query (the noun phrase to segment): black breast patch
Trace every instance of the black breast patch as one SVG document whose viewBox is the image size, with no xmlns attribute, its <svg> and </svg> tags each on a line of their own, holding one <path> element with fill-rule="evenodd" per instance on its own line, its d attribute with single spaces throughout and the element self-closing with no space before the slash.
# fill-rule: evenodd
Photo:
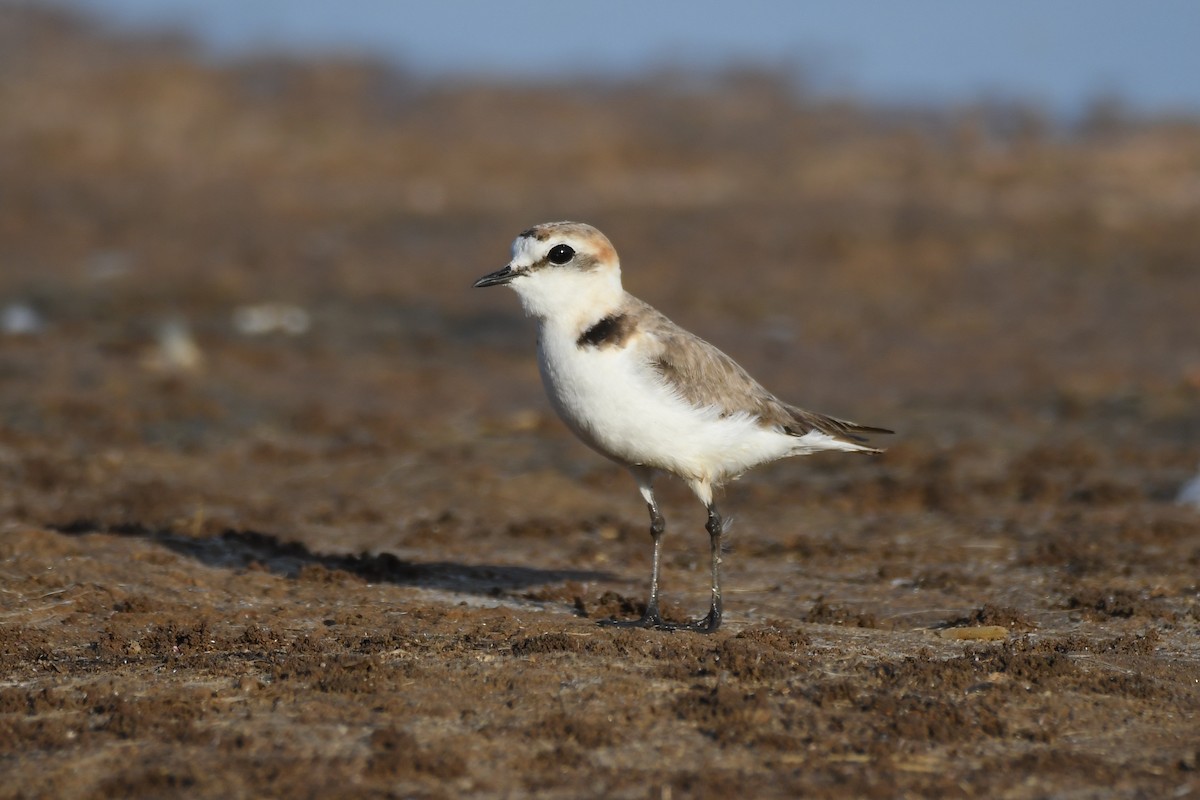
<svg viewBox="0 0 1200 800">
<path fill-rule="evenodd" d="M 590 347 L 620 347 L 633 335 L 635 326 L 627 314 L 606 316 L 585 330 L 577 339 L 577 346 L 581 348 Z"/>
</svg>

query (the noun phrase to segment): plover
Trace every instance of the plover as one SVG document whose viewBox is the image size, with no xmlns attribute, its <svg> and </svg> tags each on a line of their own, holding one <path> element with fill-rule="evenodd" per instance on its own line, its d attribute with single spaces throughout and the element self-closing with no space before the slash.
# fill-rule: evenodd
<svg viewBox="0 0 1200 800">
<path fill-rule="evenodd" d="M 571 430 L 590 447 L 631 471 L 649 511 L 653 549 L 650 594 L 644 614 L 637 620 L 606 620 L 606 624 L 712 632 L 720 626 L 722 615 L 720 576 L 722 535 L 725 525 L 713 499 L 714 488 L 755 466 L 782 458 L 828 450 L 879 454 L 861 435 L 893 432 L 800 409 L 777 399 L 728 356 L 623 290 L 618 255 L 607 238 L 593 226 L 574 222 L 551 222 L 525 230 L 514 240 L 508 265 L 477 280 L 473 287 L 508 285 L 517 292 L 527 315 L 537 321 L 537 353 L 542 380 L 552 405 Z M 653 481 L 660 472 L 680 477 L 706 507 L 711 551 L 711 606 L 704 619 L 674 624 L 663 619 L 659 609 L 659 574 L 661 542 L 666 526 L 653 492 Z"/>
</svg>

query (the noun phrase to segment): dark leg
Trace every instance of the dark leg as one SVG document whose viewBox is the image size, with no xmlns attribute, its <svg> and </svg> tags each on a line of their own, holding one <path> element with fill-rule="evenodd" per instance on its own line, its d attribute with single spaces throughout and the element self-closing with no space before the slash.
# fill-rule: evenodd
<svg viewBox="0 0 1200 800">
<path fill-rule="evenodd" d="M 654 498 L 648 481 L 639 480 L 639 484 L 646 501 L 651 520 L 650 531 L 653 543 L 652 569 L 650 595 L 644 615 L 636 620 L 602 620 L 599 624 L 620 627 L 635 627 L 668 628 L 672 627 L 662 620 L 659 608 L 659 585 L 661 540 L 666 528 L 666 524 Z"/>
<path fill-rule="evenodd" d="M 659 608 L 659 585 L 661 542 L 666 526 L 665 519 L 652 499 L 648 504 L 648 508 L 651 518 L 650 532 L 653 540 L 651 591 L 646 611 L 642 618 L 645 623 L 654 625 L 662 624 Z"/>
<path fill-rule="evenodd" d="M 720 586 L 721 547 L 724 523 L 712 500 L 712 485 L 705 481 L 690 483 L 691 488 L 706 506 L 708 511 L 706 529 L 710 536 L 711 564 L 711 603 L 709 613 L 702 619 L 685 623 L 671 623 L 662 619 L 659 606 L 659 587 L 661 540 L 666 528 L 665 520 L 659 510 L 652 491 L 653 470 L 645 467 L 630 467 L 631 472 L 647 505 L 651 520 L 650 531 L 653 542 L 653 556 L 650 595 L 645 612 L 638 620 L 602 620 L 599 624 L 620 627 L 639 627 L 666 630 L 688 630 L 706 633 L 714 632 L 720 627 L 722 616 L 722 600 Z"/>
<path fill-rule="evenodd" d="M 711 633 L 717 630 L 721 624 L 723 607 L 720 585 L 720 571 L 722 538 L 724 523 L 714 504 L 709 504 L 706 528 L 710 536 L 711 574 L 711 601 L 710 610 L 705 618 L 682 626 L 687 629 L 705 633 Z"/>
<path fill-rule="evenodd" d="M 654 549 L 650 599 L 645 614 L 637 620 L 603 620 L 599 624 L 617 627 L 639 627 L 666 630 L 687 630 L 705 633 L 715 632 L 721 624 L 723 606 L 720 585 L 721 546 L 724 523 L 714 504 L 709 506 L 706 528 L 710 536 L 711 578 L 711 603 L 709 613 L 702 619 L 685 623 L 674 623 L 663 620 L 659 610 L 659 570 L 661 537 L 665 530 L 665 521 L 651 499 L 648 503 L 651 516 L 651 533 L 654 543 Z"/>
</svg>

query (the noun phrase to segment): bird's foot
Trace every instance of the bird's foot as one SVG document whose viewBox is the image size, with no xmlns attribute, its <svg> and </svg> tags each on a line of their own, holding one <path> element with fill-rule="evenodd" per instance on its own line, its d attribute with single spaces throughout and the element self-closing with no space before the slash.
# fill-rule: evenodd
<svg viewBox="0 0 1200 800">
<path fill-rule="evenodd" d="M 688 622 L 681 625 L 679 629 L 708 634 L 715 632 L 721 625 L 722 617 L 721 612 L 715 608 L 711 608 L 709 612 L 704 618 Z"/>
<path fill-rule="evenodd" d="M 657 608 L 652 606 L 638 619 L 628 620 L 621 620 L 613 618 L 598 621 L 598 624 L 607 627 L 630 628 L 673 629 L 671 624 L 663 620 Z"/>
<path fill-rule="evenodd" d="M 627 628 L 641 628 L 668 631 L 689 631 L 703 633 L 713 633 L 719 628 L 721 621 L 721 613 L 714 608 L 702 619 L 678 623 L 665 621 L 661 616 L 657 608 L 652 608 L 647 609 L 641 618 L 633 620 L 620 620 L 612 618 L 598 621 L 600 625 L 608 627 Z"/>
</svg>

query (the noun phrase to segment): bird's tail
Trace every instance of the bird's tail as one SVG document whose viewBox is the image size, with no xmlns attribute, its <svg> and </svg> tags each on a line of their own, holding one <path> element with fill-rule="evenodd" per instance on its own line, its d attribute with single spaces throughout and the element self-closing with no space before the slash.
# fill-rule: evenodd
<svg viewBox="0 0 1200 800">
<path fill-rule="evenodd" d="M 795 424 L 794 428 L 789 426 L 786 432 L 795 436 L 802 436 L 815 430 L 841 441 L 849 445 L 846 449 L 858 452 L 881 453 L 883 450 L 860 444 L 868 441 L 867 436 L 873 435 L 894 434 L 893 430 L 881 427 L 865 425 L 850 421 L 789 406 L 788 410 L 792 415 Z"/>
</svg>

